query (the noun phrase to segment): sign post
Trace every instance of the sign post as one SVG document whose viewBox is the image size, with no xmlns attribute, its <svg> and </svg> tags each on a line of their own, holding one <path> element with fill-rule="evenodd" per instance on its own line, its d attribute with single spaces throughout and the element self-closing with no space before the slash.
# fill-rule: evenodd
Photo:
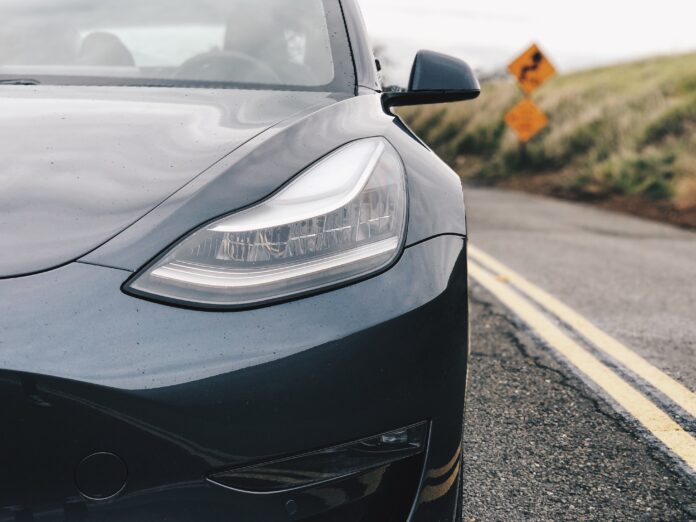
<svg viewBox="0 0 696 522">
<path fill-rule="evenodd" d="M 529 98 L 525 98 L 508 112 L 505 117 L 505 121 L 517 134 L 520 141 L 526 143 L 548 125 L 548 118 Z"/>
<path fill-rule="evenodd" d="M 526 95 L 529 95 L 543 84 L 547 80 L 556 74 L 555 68 L 535 43 L 508 66 L 508 71 L 517 78 L 520 87 Z"/>
<path fill-rule="evenodd" d="M 516 78 L 525 98 L 508 112 L 505 117 L 505 121 L 516 133 L 520 142 L 520 153 L 522 161 L 525 161 L 526 151 L 525 145 L 535 136 L 548 125 L 549 121 L 545 115 L 530 98 L 531 94 L 556 73 L 555 68 L 535 43 L 508 66 L 508 71 Z"/>
</svg>

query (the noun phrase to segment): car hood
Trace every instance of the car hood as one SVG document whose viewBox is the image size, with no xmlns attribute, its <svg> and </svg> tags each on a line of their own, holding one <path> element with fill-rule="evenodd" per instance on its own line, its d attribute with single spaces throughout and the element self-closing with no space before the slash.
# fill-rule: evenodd
<svg viewBox="0 0 696 522">
<path fill-rule="evenodd" d="M 48 270 L 82 257 L 128 227 L 193 179 L 241 145 L 279 122 L 333 102 L 332 96 L 324 93 L 265 91 L 178 89 L 112 87 L 2 86 L 0 90 L 0 279 Z"/>
</svg>

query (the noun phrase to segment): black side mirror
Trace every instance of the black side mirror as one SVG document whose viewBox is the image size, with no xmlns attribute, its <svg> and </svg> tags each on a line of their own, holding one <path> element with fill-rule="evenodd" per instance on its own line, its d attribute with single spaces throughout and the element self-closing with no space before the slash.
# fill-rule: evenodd
<svg viewBox="0 0 696 522">
<path fill-rule="evenodd" d="M 386 108 L 401 106 L 442 103 L 475 99 L 480 95 L 480 85 L 473 71 L 467 63 L 457 58 L 430 51 L 420 50 L 416 56 L 411 73 L 408 90 L 404 92 L 391 92 L 383 94 L 383 103 Z"/>
</svg>

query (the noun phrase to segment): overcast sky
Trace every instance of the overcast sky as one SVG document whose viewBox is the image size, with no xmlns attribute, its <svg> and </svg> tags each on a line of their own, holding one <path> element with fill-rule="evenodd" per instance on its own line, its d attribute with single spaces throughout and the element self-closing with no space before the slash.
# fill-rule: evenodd
<svg viewBox="0 0 696 522">
<path fill-rule="evenodd" d="M 652 55 L 696 50 L 696 0 L 487 0 L 480 2 L 461 0 L 360 0 L 373 43 L 386 47 L 388 55 L 397 63 L 392 66 L 392 75 L 403 84 L 409 64 L 418 48 L 426 48 L 457 55 L 483 71 L 502 67 L 532 42 L 537 42 L 559 68 L 566 71 Z"/>
</svg>

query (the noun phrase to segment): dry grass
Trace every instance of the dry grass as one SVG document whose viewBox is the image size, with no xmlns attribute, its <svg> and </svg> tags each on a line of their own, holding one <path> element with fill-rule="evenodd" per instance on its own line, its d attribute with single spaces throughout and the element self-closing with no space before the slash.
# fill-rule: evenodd
<svg viewBox="0 0 696 522">
<path fill-rule="evenodd" d="M 696 209 L 696 176 L 693 177 L 685 178 L 679 181 L 676 192 L 675 203 L 676 208 L 680 210 L 685 210 Z"/>
<path fill-rule="evenodd" d="M 648 205 L 653 201 L 679 208 L 686 208 L 696 203 L 696 53 L 658 58 L 560 76 L 550 81 L 534 95 L 534 100 L 549 117 L 552 124 L 528 145 L 526 158 L 521 158 L 515 135 L 503 125 L 504 113 L 522 98 L 514 82 L 486 83 L 480 99 L 475 102 L 404 109 L 401 114 L 411 127 L 464 177 L 495 184 L 511 184 L 568 198 L 601 201 L 621 197 L 640 198 Z"/>
</svg>

